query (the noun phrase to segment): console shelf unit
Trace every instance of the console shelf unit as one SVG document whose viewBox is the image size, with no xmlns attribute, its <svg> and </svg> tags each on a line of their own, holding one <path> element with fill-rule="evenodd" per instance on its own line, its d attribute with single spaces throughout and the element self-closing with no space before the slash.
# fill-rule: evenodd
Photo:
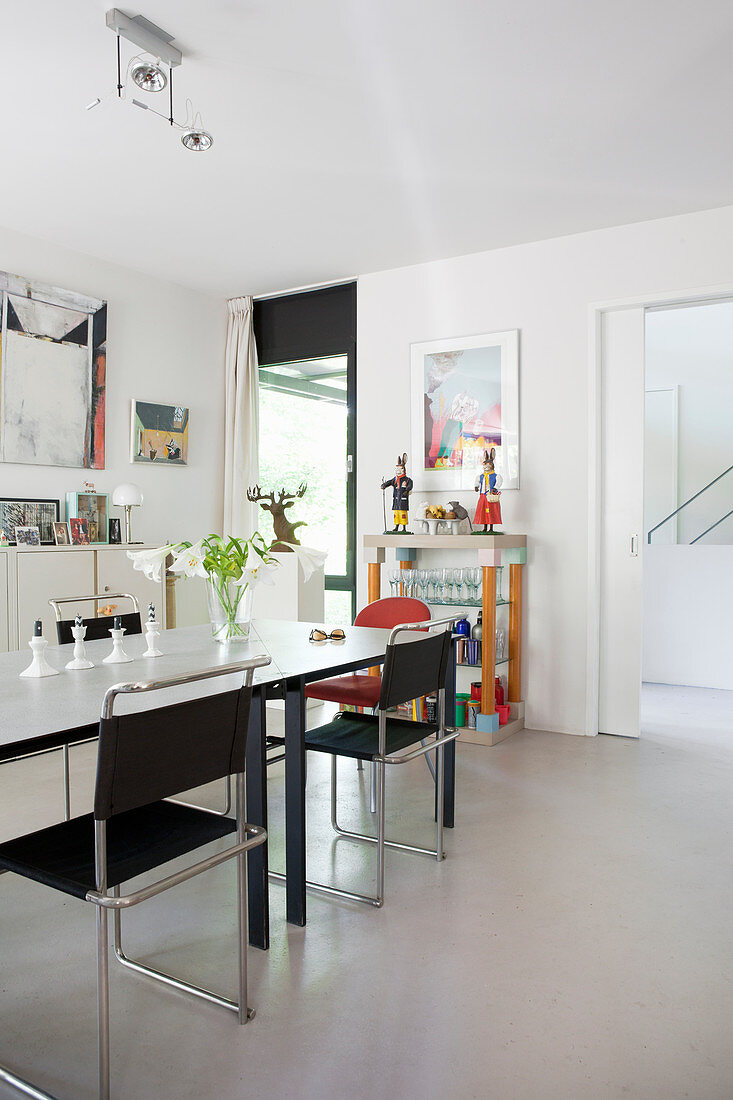
<svg viewBox="0 0 733 1100">
<path fill-rule="evenodd" d="M 484 637 L 494 640 L 496 628 L 496 607 L 509 605 L 508 654 L 501 661 L 496 660 L 493 644 L 483 645 L 481 666 L 462 663 L 457 667 L 480 667 L 482 684 L 481 708 L 477 718 L 477 730 L 466 729 L 460 737 L 464 742 L 493 745 L 524 727 L 524 707 L 521 688 L 523 568 L 526 563 L 527 539 L 525 535 L 502 534 L 444 535 L 412 534 L 364 535 L 364 557 L 368 567 L 368 601 L 373 602 L 381 597 L 381 566 L 385 563 L 387 550 L 393 550 L 402 569 L 413 569 L 421 550 L 470 551 L 476 554 L 477 563 L 483 570 L 483 592 L 481 602 L 440 604 L 433 600 L 424 601 L 434 606 L 481 607 Z M 510 706 L 510 722 L 500 727 L 495 709 L 494 686 L 497 663 L 508 665 L 507 700 Z M 496 569 L 509 566 L 509 598 L 496 601 Z"/>
</svg>

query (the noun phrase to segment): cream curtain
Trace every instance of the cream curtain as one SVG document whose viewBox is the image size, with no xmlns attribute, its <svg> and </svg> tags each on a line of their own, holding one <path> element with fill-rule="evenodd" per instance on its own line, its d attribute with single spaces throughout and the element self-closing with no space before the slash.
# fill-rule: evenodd
<svg viewBox="0 0 733 1100">
<path fill-rule="evenodd" d="M 251 295 L 228 300 L 228 320 L 225 365 L 226 371 L 226 419 L 224 495 L 224 536 L 249 537 L 258 526 L 258 505 L 247 502 L 246 495 L 247 487 L 256 483 L 259 474 L 258 459 L 258 362 L 253 327 L 253 303 Z"/>
</svg>

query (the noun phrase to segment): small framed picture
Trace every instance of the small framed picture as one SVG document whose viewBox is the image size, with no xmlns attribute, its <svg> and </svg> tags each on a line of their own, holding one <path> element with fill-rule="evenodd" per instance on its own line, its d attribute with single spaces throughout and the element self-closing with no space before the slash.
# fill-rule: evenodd
<svg viewBox="0 0 733 1100">
<path fill-rule="evenodd" d="M 69 524 L 71 545 L 78 546 L 86 546 L 90 545 L 89 528 L 88 520 L 85 518 L 69 518 Z"/>
<path fill-rule="evenodd" d="M 109 518 L 109 544 L 121 544 L 121 522 L 119 518 Z"/>
<path fill-rule="evenodd" d="M 19 546 L 40 546 L 40 529 L 36 526 L 17 526 L 14 528 L 16 543 Z"/>
<path fill-rule="evenodd" d="M 70 539 L 68 525 L 64 522 L 53 522 L 53 532 L 56 546 L 66 546 L 70 545 Z"/>
</svg>

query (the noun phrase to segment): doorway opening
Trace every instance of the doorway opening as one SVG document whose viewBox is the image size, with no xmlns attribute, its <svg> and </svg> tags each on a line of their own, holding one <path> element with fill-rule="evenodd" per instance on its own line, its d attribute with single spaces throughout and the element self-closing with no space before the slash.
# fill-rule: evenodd
<svg viewBox="0 0 733 1100">
<path fill-rule="evenodd" d="M 710 743 L 733 742 L 733 662 L 731 658 L 730 628 L 733 612 L 733 440 L 733 301 L 720 299 L 645 310 L 644 497 L 641 734 L 675 736 Z"/>
<path fill-rule="evenodd" d="M 329 550 L 326 565 L 325 620 L 346 626 L 353 620 L 353 555 L 349 535 L 353 519 L 353 491 L 349 492 L 350 469 L 349 392 L 349 367 L 347 354 L 322 358 L 259 366 L 260 424 L 259 464 L 261 484 L 269 486 L 286 486 L 293 493 L 307 485 L 308 508 L 299 512 L 308 518 L 297 536 L 303 544 Z M 273 537 L 271 513 L 263 512 L 259 528 L 268 541 Z"/>
</svg>

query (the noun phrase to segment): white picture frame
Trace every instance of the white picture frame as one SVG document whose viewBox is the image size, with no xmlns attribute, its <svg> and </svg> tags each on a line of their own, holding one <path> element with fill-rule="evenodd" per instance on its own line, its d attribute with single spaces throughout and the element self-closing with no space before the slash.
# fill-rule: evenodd
<svg viewBox="0 0 733 1100">
<path fill-rule="evenodd" d="M 502 491 L 519 487 L 519 329 L 411 344 L 411 428 L 410 475 L 417 491 L 471 491 L 481 468 L 484 447 L 496 447 L 496 468 L 503 478 Z"/>
</svg>

